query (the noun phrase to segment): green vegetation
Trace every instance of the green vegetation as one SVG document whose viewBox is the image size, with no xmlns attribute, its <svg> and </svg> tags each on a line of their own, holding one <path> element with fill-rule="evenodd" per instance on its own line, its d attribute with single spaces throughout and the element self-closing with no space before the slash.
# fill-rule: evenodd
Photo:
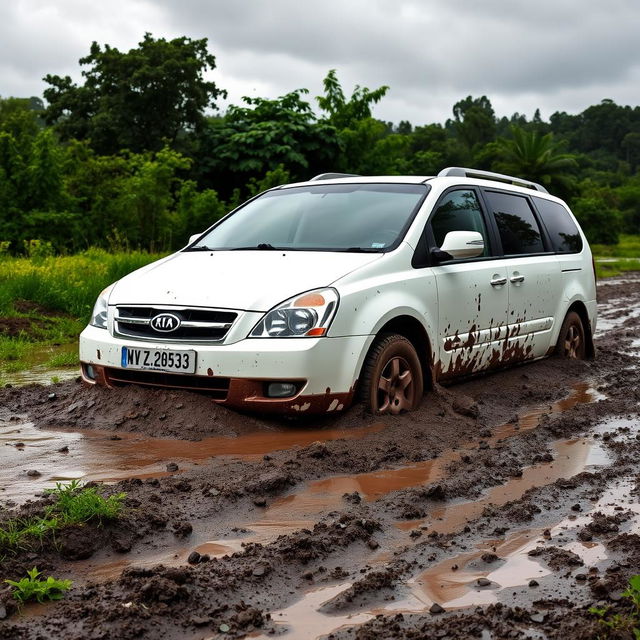
<svg viewBox="0 0 640 640">
<path fill-rule="evenodd" d="M 57 483 L 55 488 L 47 492 L 55 498 L 54 504 L 48 506 L 41 517 L 26 519 L 15 519 L 9 520 L 0 526 L 0 552 L 6 552 L 32 548 L 42 545 L 44 538 L 68 526 L 85 524 L 91 522 L 100 526 L 106 521 L 116 520 L 121 514 L 126 493 L 121 493 L 105 498 L 98 493 L 96 488 L 83 488 L 79 481 L 75 480 L 67 484 Z"/>
<path fill-rule="evenodd" d="M 245 198 L 284 181 L 304 179 L 325 171 L 383 174 L 434 174 L 446 166 L 467 166 L 516 173 L 538 181 L 569 201 L 591 242 L 615 245 L 620 233 L 636 234 L 640 226 L 640 106 L 621 106 L 607 99 L 575 115 L 556 111 L 545 122 L 537 109 L 531 118 L 519 113 L 497 118 L 488 96 L 465 96 L 452 106 L 452 117 L 443 123 L 384 122 L 373 117 L 373 109 L 393 89 L 356 86 L 349 96 L 333 69 L 324 78 L 322 95 L 308 99 L 308 89 L 296 88 L 277 98 L 247 97 L 220 113 L 211 111 L 226 91 L 204 78 L 217 66 L 206 39 L 177 38 L 169 40 L 146 34 L 138 46 L 126 52 L 94 42 L 81 60 L 82 81 L 49 73 L 43 102 L 42 98 L 0 98 L 0 252 L 43 258 L 53 254 L 82 252 L 93 246 L 116 251 L 166 252 L 182 246 L 191 234 L 204 229 Z"/>
<path fill-rule="evenodd" d="M 624 637 L 632 637 L 636 640 L 640 640 L 640 574 L 630 578 L 627 590 L 622 594 L 627 600 L 630 609 L 628 613 L 620 613 L 610 614 L 608 607 L 599 608 L 595 607 L 590 607 L 589 612 L 597 616 L 600 622 L 607 630 L 605 638 L 614 632 L 616 637 L 623 637 L 619 634 L 624 634 Z"/>
<path fill-rule="evenodd" d="M 72 580 L 58 580 L 50 576 L 45 579 L 40 579 L 41 572 L 35 567 L 27 572 L 27 577 L 24 577 L 18 581 L 9 580 L 5 580 L 6 583 L 13 587 L 13 595 L 16 600 L 23 604 L 29 601 L 34 600 L 40 603 L 61 599 L 66 591 L 70 589 L 72 584 Z"/>
<path fill-rule="evenodd" d="M 162 254 L 151 254 L 139 251 L 111 253 L 101 249 L 92 249 L 73 256 L 52 256 L 14 257 L 0 253 L 0 381 L 11 373 L 35 367 L 57 368 L 78 365 L 77 349 L 49 355 L 48 346 L 76 343 L 79 334 L 87 323 L 95 300 L 102 289 L 130 272 L 159 258 Z"/>
<path fill-rule="evenodd" d="M 596 263 L 596 273 L 598 278 L 616 276 L 628 271 L 640 271 L 640 235 L 621 234 L 620 241 L 617 245 L 604 245 L 592 244 L 591 247 Z"/>
</svg>

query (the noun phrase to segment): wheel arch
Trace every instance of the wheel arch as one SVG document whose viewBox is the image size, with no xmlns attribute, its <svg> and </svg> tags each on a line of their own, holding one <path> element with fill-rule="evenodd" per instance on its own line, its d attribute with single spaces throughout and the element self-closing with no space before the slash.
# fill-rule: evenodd
<svg viewBox="0 0 640 640">
<path fill-rule="evenodd" d="M 373 349 L 379 337 L 386 334 L 396 333 L 405 337 L 411 342 L 416 351 L 422 367 L 423 377 L 423 385 L 425 391 L 432 387 L 433 382 L 432 375 L 432 348 L 430 339 L 424 326 L 421 322 L 411 315 L 399 315 L 388 320 L 377 330 L 375 339 L 369 349 L 369 352 Z M 366 362 L 367 356 L 363 361 Z"/>
<path fill-rule="evenodd" d="M 591 327 L 591 325 L 587 309 L 584 303 L 580 300 L 576 300 L 568 308 L 563 319 L 572 311 L 578 314 L 582 322 L 586 338 L 586 355 L 588 359 L 593 359 L 595 356 L 595 349 Z"/>
</svg>

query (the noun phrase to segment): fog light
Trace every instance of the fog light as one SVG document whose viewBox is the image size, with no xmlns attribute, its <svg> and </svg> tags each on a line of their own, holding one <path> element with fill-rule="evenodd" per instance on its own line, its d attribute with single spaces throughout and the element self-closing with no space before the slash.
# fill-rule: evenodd
<svg viewBox="0 0 640 640">
<path fill-rule="evenodd" d="M 297 390 L 295 384 L 286 382 L 275 382 L 273 383 L 269 383 L 267 387 L 267 396 L 276 398 L 283 397 L 289 397 L 295 395 Z"/>
<path fill-rule="evenodd" d="M 96 380 L 96 373 L 92 365 L 89 364 L 85 364 L 87 365 L 84 365 L 85 369 L 85 373 L 88 378 L 92 380 Z"/>
</svg>

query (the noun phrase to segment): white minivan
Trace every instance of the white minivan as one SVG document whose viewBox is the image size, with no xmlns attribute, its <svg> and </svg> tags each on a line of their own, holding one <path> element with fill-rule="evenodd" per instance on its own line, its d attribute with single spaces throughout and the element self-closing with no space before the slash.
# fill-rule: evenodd
<svg viewBox="0 0 640 640">
<path fill-rule="evenodd" d="M 428 385 L 554 354 L 569 358 L 592 357 L 596 314 L 595 276 L 590 248 L 568 205 L 531 181 L 483 171 L 451 167 L 432 177 L 367 177 L 325 173 L 307 182 L 279 186 L 253 198 L 192 239 L 184 249 L 136 271 L 105 289 L 97 301 L 89 324 L 79 338 L 83 380 L 108 386 L 135 384 L 205 391 L 220 403 L 236 408 L 294 414 L 341 411 L 359 398 L 372 413 L 396 413 L 417 409 Z"/>
</svg>

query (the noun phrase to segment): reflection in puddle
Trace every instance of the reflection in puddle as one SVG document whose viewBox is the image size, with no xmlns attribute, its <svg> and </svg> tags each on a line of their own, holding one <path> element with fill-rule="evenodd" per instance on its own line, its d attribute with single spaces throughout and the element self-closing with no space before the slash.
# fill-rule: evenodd
<svg viewBox="0 0 640 640">
<path fill-rule="evenodd" d="M 22 386 L 30 384 L 49 385 L 55 382 L 60 382 L 79 377 L 79 365 L 63 366 L 59 365 L 78 359 L 78 344 L 75 342 L 70 344 L 50 345 L 32 349 L 28 357 L 28 370 L 14 372 L 4 371 L 0 362 L 0 374 L 3 384 L 10 384 L 14 386 Z"/>
<path fill-rule="evenodd" d="M 342 505 L 342 495 L 357 492 L 369 502 L 394 491 L 423 485 L 437 481 L 445 477 L 448 466 L 462 457 L 466 451 L 477 447 L 477 442 L 462 444 L 461 449 L 444 451 L 440 457 L 400 468 L 346 476 L 334 476 L 309 483 L 304 490 L 276 500 L 266 512 L 263 519 L 258 524 L 286 520 L 292 517 L 307 517 L 318 514 L 325 510 L 337 508 Z M 503 439 L 536 427 L 544 414 L 566 411 L 577 404 L 593 402 L 604 398 L 585 383 L 576 384 L 570 396 L 551 405 L 545 405 L 519 416 L 517 423 L 508 423 L 497 428 L 487 442 L 492 445 Z M 593 458 L 587 461 L 586 457 L 590 451 L 592 456 L 596 455 L 595 450 L 591 451 L 588 440 L 571 440 L 557 445 L 556 478 L 575 473 L 575 469 L 588 464 L 596 464 L 597 460 Z M 507 492 L 508 497 L 523 490 L 525 483 L 528 488 L 544 481 L 545 472 L 525 472 L 525 481 L 514 481 L 513 490 Z"/>
<path fill-rule="evenodd" d="M 99 431 L 47 431 L 37 428 L 30 422 L 0 422 L 0 497 L 20 502 L 32 497 L 35 492 L 54 486 L 56 481 L 76 479 L 110 481 L 134 477 L 141 478 L 167 476 L 166 464 L 171 461 L 183 468 L 215 456 L 235 456 L 247 460 L 259 459 L 262 455 L 277 450 L 308 446 L 312 442 L 342 439 L 356 439 L 382 430 L 385 426 L 380 423 L 349 429 L 323 429 L 293 428 L 284 430 L 252 433 L 235 437 L 217 436 L 194 442 L 171 439 L 150 438 L 139 434 L 125 433 L 112 434 Z M 26 475 L 29 470 L 39 471 L 40 475 L 32 478 Z"/>
<path fill-rule="evenodd" d="M 560 479 L 573 476 L 591 467 L 606 464 L 609 460 L 605 450 L 599 445 L 586 438 L 579 438 L 552 442 L 553 462 L 539 464 L 524 468 L 522 476 L 511 478 L 504 484 L 493 487 L 481 498 L 472 502 L 455 503 L 432 509 L 428 518 L 398 522 L 396 526 L 401 529 L 407 530 L 422 526 L 441 533 L 453 532 L 466 522 L 479 517 L 487 506 L 501 506 L 520 497 L 529 489 L 548 485 Z"/>
<path fill-rule="evenodd" d="M 529 550 L 539 546 L 554 546 L 571 551 L 580 556 L 586 568 L 598 564 L 601 571 L 610 561 L 602 544 L 577 541 L 563 544 L 562 538 L 574 533 L 590 520 L 590 513 L 600 511 L 608 515 L 616 514 L 616 507 L 623 505 L 637 515 L 625 525 L 625 530 L 640 531 L 640 504 L 629 496 L 635 484 L 634 478 L 626 478 L 614 486 L 609 487 L 589 512 L 574 519 L 563 519 L 550 528 L 550 540 L 542 536 L 543 528 L 514 530 L 506 539 L 486 539 L 472 551 L 462 553 L 438 563 L 407 582 L 408 593 L 404 597 L 386 605 L 349 615 L 335 616 L 322 613 L 322 607 L 352 585 L 348 583 L 312 590 L 291 606 L 271 614 L 275 623 L 283 623 L 292 638 L 313 639 L 330 634 L 347 625 L 360 625 L 380 614 L 387 615 L 406 613 L 426 612 L 435 601 L 446 609 L 455 609 L 494 603 L 512 592 L 513 588 L 526 586 L 531 579 L 542 580 L 551 573 L 542 557 L 528 557 Z M 489 563 L 482 560 L 482 555 L 488 551 L 496 554 L 499 560 Z M 486 578 L 492 583 L 487 587 L 479 588 L 476 581 L 480 578 Z"/>
</svg>

